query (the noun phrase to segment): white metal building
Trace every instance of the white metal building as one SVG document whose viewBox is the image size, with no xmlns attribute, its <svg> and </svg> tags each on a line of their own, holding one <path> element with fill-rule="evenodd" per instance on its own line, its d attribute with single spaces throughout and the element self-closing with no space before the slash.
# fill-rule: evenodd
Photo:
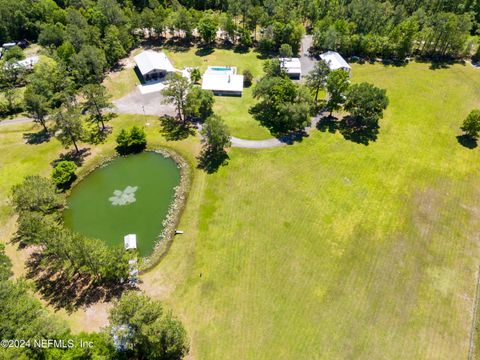
<svg viewBox="0 0 480 360">
<path fill-rule="evenodd" d="M 329 67 L 332 71 L 336 70 L 341 69 L 349 73 L 350 75 L 351 71 L 351 67 L 339 53 L 334 51 L 329 51 L 320 55 L 320 58 L 326 62 Z"/>
<path fill-rule="evenodd" d="M 296 79 L 300 79 L 301 75 L 301 63 L 299 58 L 281 58 L 279 59 L 281 68 L 286 72 L 289 77 Z"/>
<path fill-rule="evenodd" d="M 243 86 L 244 76 L 236 74 L 236 67 L 209 66 L 205 72 L 203 76 L 202 83 L 202 89 L 212 91 L 216 95 L 226 95 L 241 96 L 243 92 Z"/>
<path fill-rule="evenodd" d="M 167 74 L 175 71 L 175 69 L 165 53 L 147 50 L 134 57 L 134 60 L 136 64 L 138 69 L 145 81 L 158 80 L 166 76 Z"/>
</svg>

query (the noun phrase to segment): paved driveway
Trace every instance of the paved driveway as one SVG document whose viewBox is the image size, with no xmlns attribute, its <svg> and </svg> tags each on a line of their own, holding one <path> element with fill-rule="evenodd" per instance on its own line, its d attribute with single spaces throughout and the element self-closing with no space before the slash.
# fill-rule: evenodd
<svg viewBox="0 0 480 360">
<path fill-rule="evenodd" d="M 301 53 L 300 60 L 302 68 L 302 77 L 306 76 L 314 67 L 315 64 L 318 60 L 311 56 L 310 56 L 308 51 L 310 47 L 311 47 L 313 43 L 313 39 L 312 35 L 306 35 L 302 38 L 301 45 Z"/>
<path fill-rule="evenodd" d="M 174 115 L 175 111 L 174 106 L 165 104 L 162 101 L 162 95 L 158 92 L 146 94 L 141 94 L 139 90 L 136 89 L 120 99 L 113 101 L 116 112 L 127 114 L 140 114 L 160 116 L 165 114 Z"/>
</svg>

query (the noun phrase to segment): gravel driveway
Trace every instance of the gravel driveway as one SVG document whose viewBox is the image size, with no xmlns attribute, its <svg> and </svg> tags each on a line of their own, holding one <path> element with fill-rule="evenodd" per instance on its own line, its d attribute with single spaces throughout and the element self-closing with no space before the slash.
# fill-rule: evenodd
<svg viewBox="0 0 480 360">
<path fill-rule="evenodd" d="M 175 108 L 171 105 L 163 104 L 162 99 L 162 95 L 158 92 L 142 95 L 137 88 L 135 90 L 120 99 L 113 101 L 116 112 L 126 114 L 141 114 L 159 116 L 166 114 L 173 115 L 175 114 Z"/>
<path fill-rule="evenodd" d="M 306 35 L 302 38 L 301 45 L 301 53 L 300 60 L 302 68 L 302 77 L 306 76 L 314 67 L 315 64 L 318 60 L 311 56 L 310 56 L 308 51 L 310 47 L 311 47 L 313 43 L 313 39 L 312 35 Z"/>
</svg>

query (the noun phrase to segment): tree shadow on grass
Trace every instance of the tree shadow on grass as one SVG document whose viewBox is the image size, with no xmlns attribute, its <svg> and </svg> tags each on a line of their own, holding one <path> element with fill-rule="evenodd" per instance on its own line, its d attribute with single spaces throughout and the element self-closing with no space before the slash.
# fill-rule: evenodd
<svg viewBox="0 0 480 360">
<path fill-rule="evenodd" d="M 90 148 L 83 148 L 78 151 L 77 153 L 75 149 L 62 154 L 61 153 L 58 159 L 56 159 L 51 163 L 52 167 L 55 167 L 59 162 L 64 161 L 71 161 L 75 163 L 78 167 L 82 166 L 86 157 L 91 154 L 90 153 Z"/>
<path fill-rule="evenodd" d="M 317 124 L 317 129 L 323 132 L 327 131 L 331 133 L 340 132 L 345 139 L 360 144 L 367 145 L 371 142 L 375 142 L 377 139 L 379 128 L 378 124 L 361 125 L 356 119 L 350 116 L 347 116 L 340 120 L 332 116 L 328 116 L 321 118 Z"/>
<path fill-rule="evenodd" d="M 404 59 L 382 59 L 382 65 L 386 66 L 401 67 L 405 67 L 408 65 L 409 61 Z"/>
<path fill-rule="evenodd" d="M 234 53 L 243 54 L 245 54 L 249 52 L 250 51 L 250 47 L 239 44 L 240 45 L 235 46 L 234 51 Z"/>
<path fill-rule="evenodd" d="M 188 52 L 193 45 L 191 39 L 179 37 L 173 37 L 168 39 L 168 40 L 164 42 L 163 46 L 169 50 L 175 52 Z"/>
<path fill-rule="evenodd" d="M 224 39 L 217 42 L 217 48 L 224 50 L 232 50 L 235 45 L 228 39 Z"/>
<path fill-rule="evenodd" d="M 370 142 L 376 142 L 379 130 L 379 127 L 377 123 L 373 124 L 358 124 L 357 120 L 352 117 L 348 116 L 342 119 L 339 123 L 338 129 L 345 139 L 353 142 L 365 145 L 369 145 Z"/>
<path fill-rule="evenodd" d="M 431 57 L 421 57 L 416 59 L 417 62 L 424 63 L 430 63 L 429 69 L 431 70 L 446 69 L 450 68 L 452 65 L 457 64 L 465 64 L 465 62 L 454 59 L 453 59 L 446 57 L 442 57 L 435 56 Z"/>
<path fill-rule="evenodd" d="M 459 144 L 469 149 L 473 149 L 477 147 L 478 146 L 477 139 L 468 135 L 464 134 L 465 135 L 460 135 L 456 137 Z"/>
<path fill-rule="evenodd" d="M 211 44 L 205 44 L 200 47 L 195 51 L 195 55 L 198 56 L 202 57 L 207 56 L 213 53 L 215 50 L 214 46 Z"/>
<path fill-rule="evenodd" d="M 161 126 L 160 133 L 169 141 L 175 141 L 182 140 L 187 138 L 191 135 L 195 135 L 195 127 L 190 123 L 181 123 L 173 117 L 168 115 L 164 115 L 164 116 L 160 118 Z"/>
<path fill-rule="evenodd" d="M 36 145 L 44 143 L 49 141 L 51 137 L 49 133 L 43 129 L 41 131 L 33 133 L 24 133 L 23 135 L 23 139 L 24 137 L 26 143 L 32 145 Z"/>
<path fill-rule="evenodd" d="M 277 139 L 284 143 L 288 145 L 292 145 L 295 143 L 302 142 L 304 138 L 309 136 L 305 129 L 295 131 L 288 134 L 277 137 Z"/>
<path fill-rule="evenodd" d="M 319 131 L 325 132 L 327 131 L 331 133 L 335 133 L 338 129 L 338 121 L 336 117 L 332 116 L 326 116 L 321 118 L 318 122 L 316 126 Z"/>
<path fill-rule="evenodd" d="M 105 142 L 108 136 L 108 135 L 112 133 L 113 129 L 111 126 L 106 125 L 104 129 L 100 129 L 95 125 L 92 124 L 88 130 L 86 136 L 87 138 L 83 140 L 86 140 L 89 144 L 96 145 L 101 144 Z M 105 115 L 110 119 L 108 120 L 115 118 L 117 115 L 113 113 L 109 113 Z"/>
<path fill-rule="evenodd" d="M 36 288 L 41 295 L 43 299 L 56 309 L 65 309 L 69 314 L 81 307 L 88 306 L 100 302 L 107 302 L 120 297 L 123 292 L 127 290 L 137 289 L 137 286 L 127 283 L 121 284 L 117 283 L 97 282 L 92 276 L 83 274 L 76 273 L 70 274 L 53 266 L 57 261 L 45 258 L 42 253 L 34 253 L 27 262 L 27 278 L 35 281 Z"/>
<path fill-rule="evenodd" d="M 203 150 L 198 158 L 199 163 L 198 168 L 203 170 L 209 174 L 216 173 L 221 166 L 225 166 L 228 164 L 229 156 L 225 151 L 221 153 L 216 153 L 212 151 L 207 150 Z"/>
</svg>

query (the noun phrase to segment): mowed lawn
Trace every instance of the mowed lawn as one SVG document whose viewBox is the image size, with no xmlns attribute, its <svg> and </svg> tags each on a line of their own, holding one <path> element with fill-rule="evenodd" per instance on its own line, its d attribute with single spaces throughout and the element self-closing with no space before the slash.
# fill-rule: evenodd
<svg viewBox="0 0 480 360">
<path fill-rule="evenodd" d="M 201 48 L 193 47 L 185 51 L 174 51 L 173 48 L 165 51 L 176 68 L 181 69 L 187 66 L 194 67 L 199 67 L 202 73 L 206 70 L 208 66 L 237 66 L 237 74 L 241 74 L 245 70 L 250 70 L 254 77 L 254 81 L 259 79 L 263 74 L 263 60 L 259 59 L 259 54 L 253 51 L 242 53 L 231 50 L 223 49 L 213 49 L 206 51 Z M 229 127 L 231 134 L 237 137 L 248 139 L 264 139 L 272 137 L 267 129 L 259 124 L 249 113 L 248 109 L 256 103 L 252 95 L 252 87 L 244 89 L 242 97 L 219 96 L 215 96 L 214 111 L 222 117 Z"/>
<path fill-rule="evenodd" d="M 229 164 L 211 176 L 197 170 L 187 204 L 179 226 L 186 233 L 176 237 L 172 247 L 162 263 L 142 277 L 142 288 L 151 295 L 164 301 L 183 321 L 191 339 L 193 359 L 458 359 L 467 355 L 479 252 L 478 245 L 480 202 L 479 170 L 480 148 L 468 149 L 456 142 L 461 122 L 472 108 L 480 106 L 480 72 L 469 66 L 456 65 L 446 69 L 430 70 L 428 64 L 411 64 L 405 67 L 386 67 L 379 65 L 353 65 L 353 82 L 368 81 L 388 90 L 390 105 L 381 124 L 378 140 L 366 146 L 345 140 L 341 134 L 315 131 L 300 143 L 275 149 L 251 150 L 231 149 Z M 27 174 L 50 175 L 50 164 L 62 150 L 56 140 L 40 145 L 25 145 L 21 134 L 32 131 L 31 125 L 8 125 L 0 128 L 0 237 L 5 243 L 15 229 L 6 198 L 10 187 Z M 193 163 L 200 146 L 197 138 L 168 144 L 161 138 L 154 117 L 122 116 L 113 121 L 115 132 L 107 144 L 94 148 L 84 168 L 113 152 L 113 137 L 120 128 L 134 124 L 146 126 L 151 147 L 166 145 L 173 147 Z M 68 317 L 74 331 L 98 329 L 100 313 L 79 311 Z M 7 252 L 13 258 L 17 275 L 21 273 L 24 254 L 10 245 Z"/>
<path fill-rule="evenodd" d="M 187 67 L 199 67 L 202 73 L 210 66 L 237 66 L 237 74 L 242 74 L 243 70 L 249 69 L 254 77 L 254 81 L 259 79 L 263 74 L 263 60 L 259 59 L 259 54 L 253 51 L 241 53 L 225 49 L 213 49 L 206 51 L 196 47 L 178 49 L 173 47 L 160 47 L 153 50 L 165 51 L 175 68 L 180 69 Z M 268 129 L 262 126 L 247 112 L 256 102 L 252 95 L 252 87 L 244 88 L 243 97 L 215 96 L 214 111 L 224 119 L 228 126 L 232 135 L 246 139 L 266 139 L 272 137 Z M 139 82 L 137 75 L 131 65 L 134 59 L 129 59 L 130 66 L 119 71 L 110 73 L 104 82 L 113 100 L 119 99 L 135 89 Z M 137 49 L 132 52 L 131 57 L 140 53 L 142 49 Z"/>
<path fill-rule="evenodd" d="M 479 253 L 478 246 L 480 203 L 479 167 L 480 149 L 467 149 L 456 142 L 461 122 L 472 108 L 480 105 L 480 72 L 469 66 L 456 65 L 446 69 L 430 70 L 428 64 L 413 63 L 405 67 L 385 67 L 381 65 L 353 65 L 353 82 L 368 81 L 387 89 L 390 100 L 377 141 L 366 146 L 345 140 L 342 135 L 316 131 L 301 143 L 269 150 L 230 150 L 230 164 L 206 179 L 202 189 L 191 194 L 195 204 L 200 204 L 198 222 L 191 217 L 182 219 L 181 228 L 187 231 L 175 243 L 163 263 L 143 277 L 146 291 L 166 301 L 184 321 L 192 340 L 192 355 L 198 359 L 460 359 L 467 356 Z"/>
</svg>

